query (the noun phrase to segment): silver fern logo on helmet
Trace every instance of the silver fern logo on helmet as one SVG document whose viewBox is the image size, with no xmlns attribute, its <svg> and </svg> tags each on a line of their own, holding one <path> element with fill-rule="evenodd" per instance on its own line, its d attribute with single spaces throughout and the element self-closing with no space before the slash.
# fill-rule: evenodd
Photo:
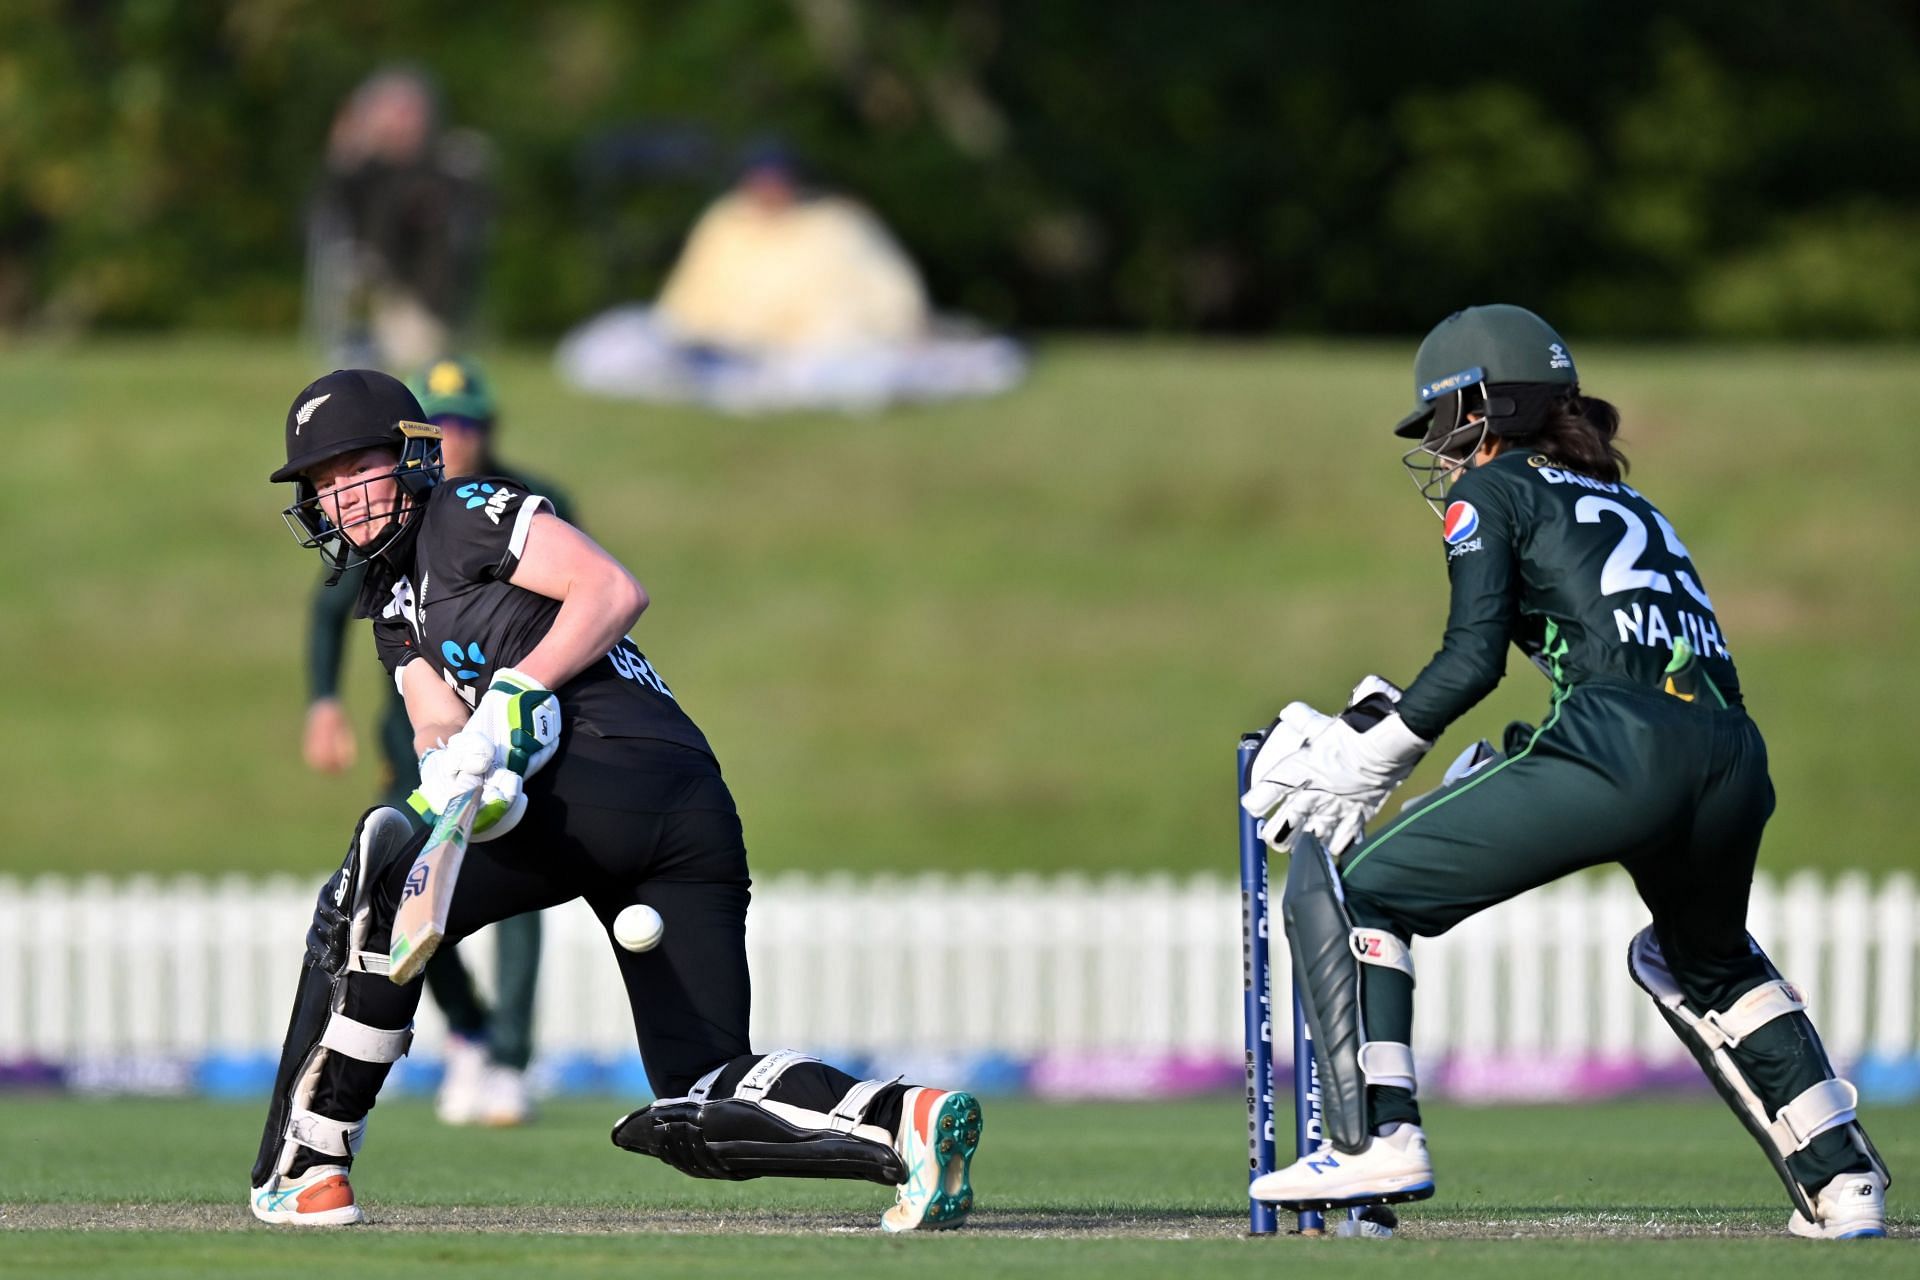
<svg viewBox="0 0 1920 1280">
<path fill-rule="evenodd" d="M 295 435 L 299 434 L 299 429 L 309 423 L 319 406 L 331 398 L 332 393 L 326 393 L 309 400 L 300 406 L 295 415 L 296 424 Z"/>
</svg>

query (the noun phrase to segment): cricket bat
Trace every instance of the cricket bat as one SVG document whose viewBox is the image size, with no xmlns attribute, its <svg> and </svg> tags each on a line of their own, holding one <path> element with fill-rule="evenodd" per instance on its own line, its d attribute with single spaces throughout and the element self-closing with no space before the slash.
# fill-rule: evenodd
<svg viewBox="0 0 1920 1280">
<path fill-rule="evenodd" d="M 481 790 L 478 786 L 455 797 L 436 821 L 433 830 L 408 872 L 390 935 L 389 979 L 397 985 L 405 985 L 421 973 L 445 934 L 451 900 L 479 805 Z"/>
</svg>

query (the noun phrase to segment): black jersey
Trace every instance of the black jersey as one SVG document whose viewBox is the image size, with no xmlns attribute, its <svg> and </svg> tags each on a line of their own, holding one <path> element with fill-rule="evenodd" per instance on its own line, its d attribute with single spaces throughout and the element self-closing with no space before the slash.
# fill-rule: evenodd
<svg viewBox="0 0 1920 1280">
<path fill-rule="evenodd" d="M 560 609 L 560 602 L 511 584 L 535 515 L 551 505 L 510 478 L 466 478 L 438 485 L 428 495 L 404 570 L 391 584 L 387 600 L 373 611 L 376 648 L 383 664 L 393 676 L 414 659 L 423 657 L 471 709 L 499 668 L 515 666 L 544 638 Z M 557 690 L 566 727 L 606 738 L 641 738 L 668 741 L 712 754 L 705 737 L 679 705 L 663 680 L 630 639 L 624 639 Z"/>
<path fill-rule="evenodd" d="M 1430 739 L 1491 689 L 1504 671 L 1506 645 L 1513 642 L 1562 686 L 1601 676 L 1657 687 L 1679 640 L 1686 639 L 1705 673 L 1729 704 L 1740 701 L 1738 679 L 1728 644 L 1698 570 L 1670 521 L 1634 488 L 1565 470 L 1542 455 L 1511 451 L 1465 473 L 1452 488 L 1442 530 L 1451 587 L 1451 607 L 1443 647 L 1407 690 L 1400 709 L 1410 729 Z"/>
</svg>

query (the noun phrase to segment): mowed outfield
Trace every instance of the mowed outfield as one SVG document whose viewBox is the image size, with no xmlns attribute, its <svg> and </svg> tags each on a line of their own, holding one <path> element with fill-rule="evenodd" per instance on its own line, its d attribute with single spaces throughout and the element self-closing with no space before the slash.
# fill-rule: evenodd
<svg viewBox="0 0 1920 1280">
<path fill-rule="evenodd" d="M 424 1102 L 401 1100 L 379 1106 L 355 1182 L 375 1222 L 347 1233 L 273 1231 L 250 1221 L 243 1189 L 260 1118 L 256 1106 L 194 1102 L 0 1099 L 7 1158 L 0 1162 L 0 1271 L 23 1275 L 459 1274 L 463 1277 L 606 1274 L 804 1276 L 1043 1276 L 1071 1266 L 1118 1277 L 1273 1274 L 1300 1264 L 1356 1276 L 1417 1265 L 1428 1275 L 1773 1276 L 1911 1274 L 1920 1223 L 1895 1189 L 1892 1240 L 1847 1246 L 1787 1238 L 1783 1194 L 1752 1142 L 1713 1100 L 1571 1108 L 1429 1109 L 1440 1186 L 1435 1200 L 1408 1207 L 1396 1241 L 1245 1237 L 1243 1109 L 1233 1096 L 1160 1104 L 1055 1105 L 987 1099 L 987 1135 L 975 1168 L 979 1208 L 970 1227 L 944 1236 L 884 1237 L 876 1223 L 889 1191 L 869 1184 L 762 1180 L 741 1184 L 694 1180 L 612 1147 L 605 1134 L 624 1106 L 613 1100 L 554 1103 L 535 1126 L 513 1132 L 441 1129 Z M 1896 1175 L 1920 1162 L 1920 1108 L 1872 1110 L 1867 1118 Z"/>
<path fill-rule="evenodd" d="M 560 389 L 539 352 L 505 352 L 492 361 L 505 411 L 503 452 L 569 486 L 591 532 L 633 567 L 655 597 L 635 636 L 714 741 L 740 798 L 758 868 L 1228 870 L 1230 743 L 1295 696 L 1330 705 L 1367 669 L 1409 679 L 1438 643 L 1446 594 L 1438 524 L 1403 477 L 1389 426 L 1406 407 L 1412 342 L 1363 347 L 1058 340 L 1042 344 L 1031 383 L 1001 400 L 849 418 L 742 419 L 586 399 Z M 285 489 L 268 486 L 288 401 L 318 367 L 289 344 L 184 339 L 0 349 L 0 402 L 9 440 L 0 601 L 10 793 L 7 871 L 323 871 L 373 788 L 369 758 L 347 779 L 315 778 L 298 761 L 304 603 L 318 566 L 279 523 Z M 1890 869 L 1910 862 L 1910 726 L 1920 722 L 1920 684 L 1908 677 L 1920 598 L 1920 534 L 1906 462 L 1920 356 L 1907 351 L 1628 349 L 1576 345 L 1587 386 L 1623 406 L 1635 480 L 1672 516 L 1702 568 L 1771 745 L 1780 801 L 1764 864 Z M 1546 686 L 1521 665 L 1411 784 L 1422 790 L 1466 737 L 1540 714 Z M 364 638 L 351 647 L 353 710 L 368 721 L 381 678 Z"/>
</svg>

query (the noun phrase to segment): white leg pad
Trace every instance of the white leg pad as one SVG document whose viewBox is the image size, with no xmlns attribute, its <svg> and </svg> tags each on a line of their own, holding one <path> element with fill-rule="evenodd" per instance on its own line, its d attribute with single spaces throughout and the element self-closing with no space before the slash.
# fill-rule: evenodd
<svg viewBox="0 0 1920 1280">
<path fill-rule="evenodd" d="M 1350 945 L 1354 956 L 1362 963 L 1393 969 L 1405 975 L 1410 983 L 1416 980 L 1409 946 L 1396 935 L 1386 930 L 1356 926 L 1351 930 Z"/>
<path fill-rule="evenodd" d="M 1403 1088 L 1411 1092 L 1417 1092 L 1417 1081 L 1413 1053 L 1409 1044 L 1397 1042 L 1369 1041 L 1361 1044 L 1358 1055 L 1360 1068 L 1369 1086 L 1389 1086 Z"/>
</svg>

